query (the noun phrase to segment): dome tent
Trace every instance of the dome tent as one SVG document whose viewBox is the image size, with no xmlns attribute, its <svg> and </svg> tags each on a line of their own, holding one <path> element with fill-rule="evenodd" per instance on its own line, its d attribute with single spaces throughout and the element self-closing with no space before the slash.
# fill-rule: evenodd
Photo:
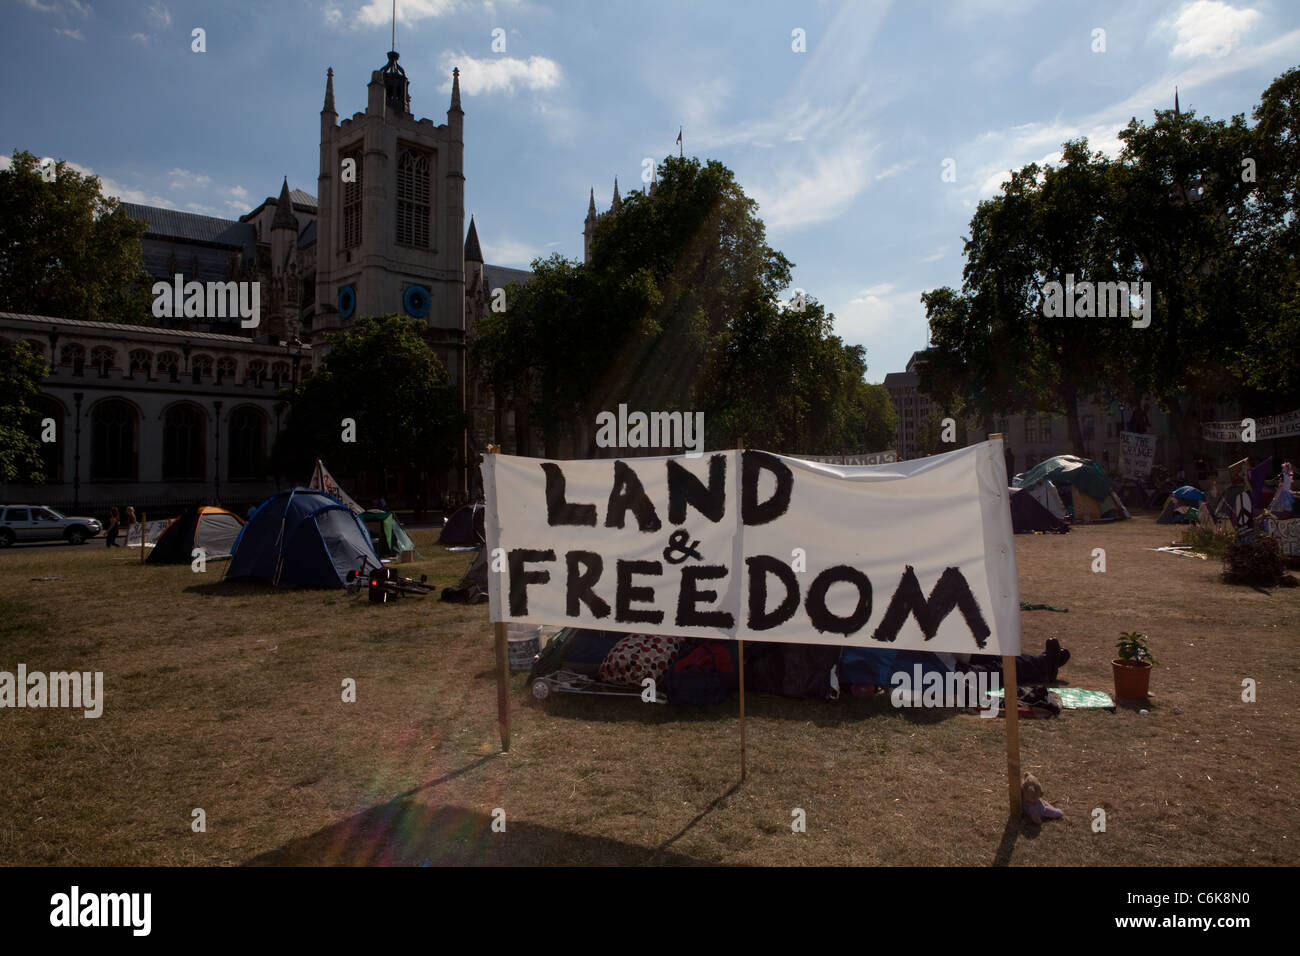
<svg viewBox="0 0 1300 956">
<path fill-rule="evenodd" d="M 172 564 L 190 564 L 194 548 L 203 548 L 207 560 L 230 557 L 243 526 L 243 521 L 235 514 L 222 508 L 209 506 L 192 506 L 169 524 L 160 536 L 146 559 L 147 563 Z"/>
<path fill-rule="evenodd" d="M 367 528 L 376 550 L 382 557 L 389 558 L 395 557 L 404 551 L 416 551 L 414 543 L 391 511 L 371 510 L 360 514 L 361 519 Z"/>
<path fill-rule="evenodd" d="M 244 527 L 235 545 L 234 556 L 226 572 L 227 579 L 246 577 L 259 579 L 277 586 L 331 588 L 346 587 L 348 571 L 360 569 L 364 557 L 373 568 L 383 565 L 371 544 L 369 533 L 357 515 L 338 500 L 317 490 L 302 487 L 280 492 L 263 502 Z"/>
</svg>

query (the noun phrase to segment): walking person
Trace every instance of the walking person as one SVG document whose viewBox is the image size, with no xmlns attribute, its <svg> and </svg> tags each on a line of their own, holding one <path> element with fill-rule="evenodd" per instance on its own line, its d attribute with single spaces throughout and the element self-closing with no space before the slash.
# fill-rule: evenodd
<svg viewBox="0 0 1300 956">
<path fill-rule="evenodd" d="M 119 532 L 120 518 L 120 513 L 118 507 L 114 506 L 110 509 L 109 523 L 106 532 L 106 547 L 110 548 L 114 545 Z"/>
<path fill-rule="evenodd" d="M 124 532 L 128 543 L 130 538 L 132 528 L 139 522 L 133 507 L 128 505 L 125 509 L 123 519 Z M 142 536 L 142 544 L 143 542 L 143 534 Z"/>
</svg>

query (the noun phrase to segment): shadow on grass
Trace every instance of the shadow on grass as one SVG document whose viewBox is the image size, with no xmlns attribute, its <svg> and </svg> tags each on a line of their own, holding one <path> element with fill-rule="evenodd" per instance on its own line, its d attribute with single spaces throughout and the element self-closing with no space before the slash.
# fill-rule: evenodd
<svg viewBox="0 0 1300 956">
<path fill-rule="evenodd" d="M 1011 858 L 1018 837 L 1023 837 L 1030 840 L 1037 839 L 1041 833 L 1041 825 L 1035 823 L 1030 819 L 1022 815 L 1018 815 L 1014 818 L 1008 818 L 992 864 L 998 867 L 1006 867 L 1011 865 Z"/>
<path fill-rule="evenodd" d="M 247 861 L 248 866 L 340 865 L 345 866 L 552 865 L 701 865 L 692 858 L 666 850 L 682 833 L 658 848 L 649 848 L 603 838 L 591 837 L 507 817 L 505 832 L 493 832 L 493 815 L 464 807 L 432 806 L 418 799 L 419 794 L 498 758 L 486 756 L 383 803 Z M 683 829 L 683 834 L 707 813 L 708 809 Z"/>
<path fill-rule="evenodd" d="M 647 704 L 635 696 L 553 693 L 544 705 L 535 701 L 525 686 L 521 691 L 512 690 L 525 705 L 544 709 L 551 718 L 580 720 L 586 722 L 659 724 L 672 723 L 707 723 L 739 719 L 739 698 L 734 694 L 721 704 L 710 706 L 674 704 Z M 822 728 L 833 728 L 865 720 L 895 717 L 916 725 L 933 725 L 961 716 L 959 710 L 943 708 L 893 708 L 888 694 L 878 694 L 870 698 L 843 697 L 833 700 L 788 698 L 749 691 L 746 695 L 746 717 L 811 723 Z M 491 677 L 490 671 L 476 676 Z"/>
</svg>

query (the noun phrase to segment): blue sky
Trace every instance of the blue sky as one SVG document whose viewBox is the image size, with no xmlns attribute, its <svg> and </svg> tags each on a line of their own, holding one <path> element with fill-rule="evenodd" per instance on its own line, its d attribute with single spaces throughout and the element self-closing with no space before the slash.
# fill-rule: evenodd
<svg viewBox="0 0 1300 956">
<path fill-rule="evenodd" d="M 771 243 L 795 262 L 794 283 L 828 305 L 845 340 L 867 346 L 870 382 L 900 368 L 926 338 L 921 291 L 960 283 L 962 238 L 978 200 L 995 194 L 1008 169 L 1058 157 L 1061 141 L 1083 135 L 1110 154 L 1127 119 L 1171 106 L 1175 84 L 1183 107 L 1221 119 L 1250 111 L 1273 77 L 1300 63 L 1300 4 L 1251 0 L 1087 3 L 1021 0 L 878 2 L 622 2 L 618 0 L 398 0 L 397 48 L 410 80 L 413 113 L 444 123 L 453 65 L 462 68 L 468 201 L 489 263 L 518 266 L 555 251 L 579 259 L 589 187 L 606 209 L 616 175 L 624 192 L 641 186 L 642 158 L 673 154 L 680 125 L 686 153 L 727 163 L 760 207 Z M 67 160 L 102 177 L 107 190 L 121 198 L 234 218 L 277 192 L 283 174 L 293 187 L 315 193 L 325 68 L 333 66 L 339 115 L 364 110 L 365 85 L 390 48 L 390 0 L 231 0 L 140 2 L 77 0 L 0 0 L 1 164 L 16 147 Z M 206 30 L 206 53 L 191 52 L 193 28 Z M 955 182 L 941 179 L 946 159 L 955 160 Z M 493 51 L 493 30 L 504 30 L 505 51 Z M 796 28 L 805 36 L 805 52 L 794 51 Z"/>
</svg>

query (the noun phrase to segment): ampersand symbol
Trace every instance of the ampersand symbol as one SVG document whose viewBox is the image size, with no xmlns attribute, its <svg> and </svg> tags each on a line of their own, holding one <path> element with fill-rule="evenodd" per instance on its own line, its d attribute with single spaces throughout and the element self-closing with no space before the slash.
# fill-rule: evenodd
<svg viewBox="0 0 1300 956">
<path fill-rule="evenodd" d="M 702 556 L 695 548 L 701 543 L 697 540 L 688 542 L 688 533 L 683 529 L 679 529 L 670 535 L 668 547 L 664 549 L 663 556 L 666 561 L 671 564 L 683 563 L 689 556 L 697 560 L 702 560 Z M 674 558 L 674 553 L 681 556 Z"/>
</svg>

